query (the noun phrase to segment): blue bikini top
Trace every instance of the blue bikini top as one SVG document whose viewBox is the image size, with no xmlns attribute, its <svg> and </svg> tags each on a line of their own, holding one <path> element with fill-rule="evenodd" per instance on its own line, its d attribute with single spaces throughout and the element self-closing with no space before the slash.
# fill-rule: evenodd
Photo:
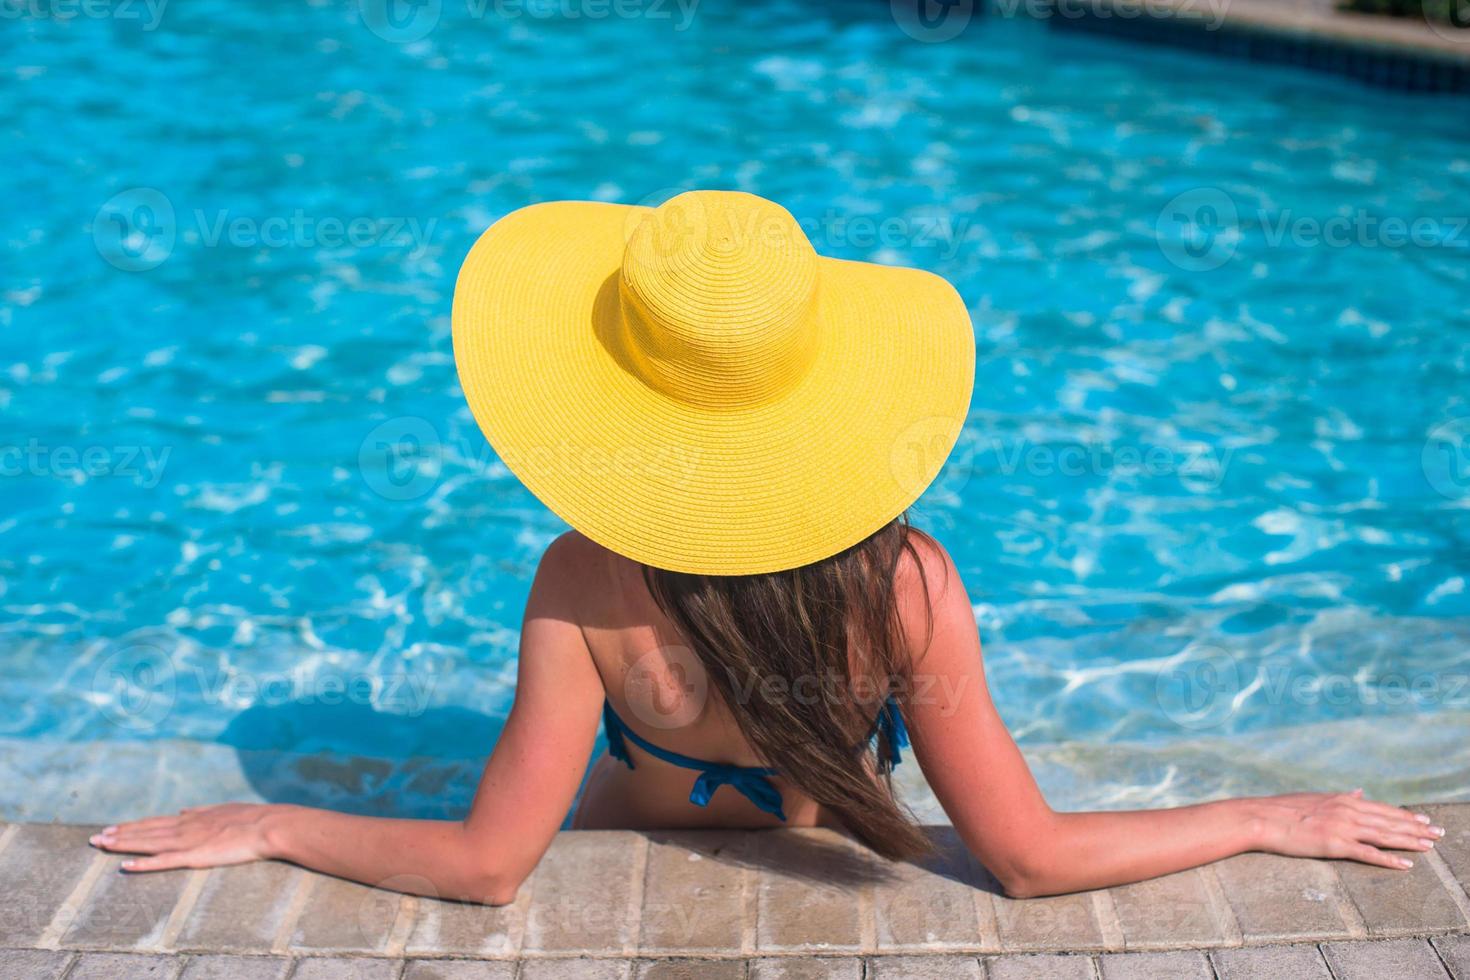
<svg viewBox="0 0 1470 980">
<path fill-rule="evenodd" d="M 667 763 L 699 772 L 689 797 L 691 803 L 702 807 L 708 804 L 714 792 L 722 785 L 730 785 L 761 810 L 786 821 L 780 792 L 769 780 L 778 773 L 772 768 L 734 766 L 703 761 L 658 747 L 632 731 L 614 710 L 610 702 L 604 701 L 603 718 L 609 754 L 634 769 L 625 740 L 631 741 L 648 754 Z M 896 701 L 891 694 L 880 708 L 870 740 L 882 733 L 889 756 L 883 761 L 889 770 L 901 762 L 900 749 L 909 745 L 908 735 Z"/>
</svg>

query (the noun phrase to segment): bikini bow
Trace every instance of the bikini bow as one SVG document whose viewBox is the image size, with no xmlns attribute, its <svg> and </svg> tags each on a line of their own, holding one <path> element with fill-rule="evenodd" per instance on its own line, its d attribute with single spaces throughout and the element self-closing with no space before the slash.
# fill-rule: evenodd
<svg viewBox="0 0 1470 980">
<path fill-rule="evenodd" d="M 689 797 L 691 803 L 702 807 L 708 804 L 713 794 L 720 786 L 729 785 L 738 791 L 759 809 L 785 821 L 781 794 L 766 776 L 739 767 L 711 766 L 701 772 L 694 784 Z"/>
</svg>

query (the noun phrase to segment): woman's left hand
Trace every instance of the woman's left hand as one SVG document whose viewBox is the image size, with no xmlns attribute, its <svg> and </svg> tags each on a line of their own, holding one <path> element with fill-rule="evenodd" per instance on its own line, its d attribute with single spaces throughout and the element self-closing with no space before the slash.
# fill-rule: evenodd
<svg viewBox="0 0 1470 980">
<path fill-rule="evenodd" d="M 204 868 L 245 863 L 269 857 L 264 826 L 267 817 L 280 808 L 263 804 L 230 803 L 182 810 L 177 815 L 153 817 L 109 827 L 89 839 L 92 845 L 105 851 L 147 855 L 123 861 L 122 868 L 130 872 L 144 872 L 183 868 Z"/>
</svg>

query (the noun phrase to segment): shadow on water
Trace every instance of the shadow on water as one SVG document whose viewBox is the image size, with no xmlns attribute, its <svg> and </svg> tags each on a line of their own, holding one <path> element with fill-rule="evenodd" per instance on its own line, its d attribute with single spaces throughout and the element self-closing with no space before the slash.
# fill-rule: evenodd
<svg viewBox="0 0 1470 980">
<path fill-rule="evenodd" d="M 462 817 L 468 810 L 480 772 L 499 735 L 504 719 L 454 707 L 434 708 L 408 714 L 378 711 L 368 704 L 347 700 L 337 703 L 302 701 L 253 706 L 235 716 L 218 740 L 236 750 L 244 776 L 255 791 L 266 801 L 321 807 L 365 815 L 448 819 Z"/>
<path fill-rule="evenodd" d="M 234 717 L 218 740 L 236 751 L 243 774 L 254 791 L 265 801 L 326 808 L 360 815 L 459 820 L 468 812 L 481 771 L 503 726 L 503 719 L 455 707 L 436 708 L 410 714 L 382 712 L 365 703 L 301 701 L 251 707 Z M 846 837 L 826 832 L 744 834 L 725 831 L 646 831 L 641 831 L 651 842 L 675 844 L 718 862 L 836 886 L 854 887 L 891 879 L 898 870 Z M 935 853 L 915 863 L 932 873 L 987 891 L 999 891 L 993 879 L 970 857 L 950 826 L 928 827 Z"/>
</svg>

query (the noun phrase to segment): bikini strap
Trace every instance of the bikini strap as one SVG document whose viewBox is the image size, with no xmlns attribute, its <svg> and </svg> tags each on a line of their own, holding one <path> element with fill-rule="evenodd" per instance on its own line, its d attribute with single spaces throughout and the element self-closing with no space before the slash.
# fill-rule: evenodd
<svg viewBox="0 0 1470 980">
<path fill-rule="evenodd" d="M 609 755 L 622 762 L 630 769 L 635 768 L 624 739 L 624 733 L 627 729 L 621 719 L 613 709 L 609 701 L 604 700 L 603 721 Z"/>
<path fill-rule="evenodd" d="M 906 727 L 896 698 L 891 694 L 885 700 L 877 719 L 877 729 L 887 750 L 886 767 L 890 770 L 900 764 L 902 760 L 901 749 L 909 747 L 910 743 Z"/>
<path fill-rule="evenodd" d="M 781 795 L 769 778 L 778 774 L 773 768 L 743 767 L 710 763 L 664 749 L 639 736 L 617 715 L 610 702 L 605 700 L 603 714 L 609 753 L 624 762 L 630 769 L 634 767 L 626 746 L 626 739 L 650 755 L 672 765 L 700 772 L 690 793 L 690 803 L 702 807 L 707 805 L 715 792 L 721 785 L 728 785 L 737 790 L 758 808 L 785 821 Z"/>
</svg>

